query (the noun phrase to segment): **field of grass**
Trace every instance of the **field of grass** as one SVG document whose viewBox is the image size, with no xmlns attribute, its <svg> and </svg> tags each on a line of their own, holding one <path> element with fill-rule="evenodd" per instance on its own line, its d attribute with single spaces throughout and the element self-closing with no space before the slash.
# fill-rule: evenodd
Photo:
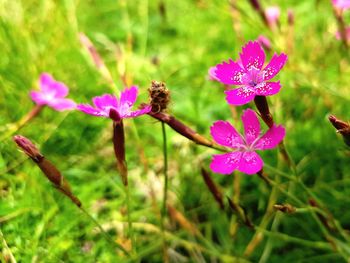
<svg viewBox="0 0 350 263">
<path fill-rule="evenodd" d="M 350 151 L 327 118 L 331 113 L 346 121 L 350 119 L 350 52 L 335 36 L 338 27 L 330 1 L 260 0 L 263 6 L 279 5 L 281 12 L 278 28 L 270 31 L 248 1 L 198 0 L 119 0 L 0 0 L 0 262 L 262 262 L 350 262 Z M 112 121 L 93 117 L 76 110 L 59 112 L 47 107 L 19 130 L 15 124 L 36 106 L 29 97 L 30 90 L 37 88 L 39 75 L 47 71 L 70 88 L 69 97 L 79 103 L 90 103 L 92 97 L 107 93 L 118 94 L 127 85 L 139 85 L 140 95 L 136 104 L 149 101 L 148 92 L 152 80 L 164 81 L 172 94 L 168 112 L 205 137 L 210 138 L 210 127 L 215 120 L 229 120 L 239 130 L 243 130 L 240 117 L 245 108 L 257 109 L 253 103 L 232 109 L 227 104 L 222 83 L 208 80 L 208 68 L 230 58 L 236 60 L 243 45 L 263 34 L 271 40 L 272 50 L 266 53 L 268 61 L 275 52 L 288 54 L 288 62 L 278 75 L 282 88 L 278 94 L 267 98 L 275 121 L 286 128 L 285 145 L 295 166 L 288 164 L 277 149 L 260 153 L 265 163 L 264 170 L 272 183 L 267 184 L 256 175 L 248 176 L 239 172 L 229 175 L 210 173 L 209 165 L 216 150 L 195 144 L 166 126 L 168 169 L 168 184 L 167 213 L 161 218 L 164 172 L 162 124 L 148 115 L 124 120 L 129 182 L 132 228 L 135 241 L 133 248 L 128 233 L 126 196 L 121 178 L 116 168 L 112 139 Z M 75 195 L 80 199 L 89 216 L 83 212 L 52 186 L 35 164 L 18 149 L 12 138 L 17 133 L 32 139 L 48 159 L 56 165 L 69 182 Z M 225 208 L 221 209 L 203 180 L 201 167 L 208 171 L 224 196 Z M 108 68 L 97 69 L 89 53 L 79 40 L 82 32 L 90 39 Z M 287 214 L 273 208 L 274 204 L 288 204 L 297 210 Z M 294 14 L 294 24 L 287 24 L 287 12 L 290 8 Z M 233 200 L 236 211 L 227 204 L 226 195 Z M 344 13 L 345 22 L 350 22 L 350 11 Z M 253 226 L 248 227 L 243 217 L 249 218 Z M 123 246 L 129 255 L 124 254 L 117 246 Z M 101 233 L 94 220 L 106 231 Z"/>
</svg>

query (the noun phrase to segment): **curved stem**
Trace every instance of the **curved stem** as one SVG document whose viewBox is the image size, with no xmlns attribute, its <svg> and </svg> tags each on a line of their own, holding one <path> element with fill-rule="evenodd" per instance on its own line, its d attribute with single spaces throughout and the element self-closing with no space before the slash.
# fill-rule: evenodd
<svg viewBox="0 0 350 263">
<path fill-rule="evenodd" d="M 163 239 L 164 260 L 164 262 L 168 262 L 167 251 L 166 253 L 167 247 L 165 235 L 165 220 L 167 209 L 167 201 L 168 181 L 168 168 L 167 147 L 167 143 L 166 130 L 164 122 L 161 122 L 162 127 L 163 145 L 163 163 L 164 161 L 163 167 L 164 179 L 163 196 L 163 200 L 161 214 L 161 227 Z"/>
<path fill-rule="evenodd" d="M 164 165 L 163 169 L 164 177 L 163 201 L 162 208 L 162 216 L 164 217 L 166 213 L 167 194 L 168 186 L 168 169 L 167 150 L 167 142 L 166 131 L 164 122 L 161 122 L 162 126 L 163 144 L 163 151 Z"/>
<path fill-rule="evenodd" d="M 136 243 L 134 234 L 132 225 L 131 214 L 131 208 L 130 197 L 129 186 L 127 185 L 124 186 L 126 198 L 127 212 L 128 231 L 128 237 L 131 239 L 132 251 L 136 251 L 135 247 Z"/>
</svg>

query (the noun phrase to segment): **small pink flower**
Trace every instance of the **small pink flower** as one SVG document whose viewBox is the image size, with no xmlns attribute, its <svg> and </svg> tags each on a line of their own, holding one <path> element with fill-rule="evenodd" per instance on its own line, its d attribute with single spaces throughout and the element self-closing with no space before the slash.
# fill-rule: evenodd
<svg viewBox="0 0 350 263">
<path fill-rule="evenodd" d="M 350 8 L 350 0 L 332 0 L 332 3 L 335 8 L 346 10 Z"/>
<path fill-rule="evenodd" d="M 278 23 L 280 15 L 280 8 L 277 6 L 272 6 L 265 9 L 265 13 L 267 21 L 270 27 L 276 27 Z"/>
<path fill-rule="evenodd" d="M 30 94 L 31 97 L 34 102 L 39 105 L 46 105 L 58 111 L 69 110 L 73 109 L 77 106 L 73 100 L 64 98 L 68 95 L 69 89 L 64 83 L 56 81 L 50 74 L 46 73 L 41 73 L 39 81 L 40 91 L 31 91 Z"/>
<path fill-rule="evenodd" d="M 137 99 L 138 87 L 134 86 L 121 92 L 120 99 L 113 95 L 109 94 L 105 94 L 101 96 L 94 97 L 92 100 L 94 105 L 94 107 L 88 104 L 78 104 L 77 109 L 87 114 L 95 116 L 111 118 L 116 121 L 118 121 L 124 118 L 131 118 L 139 116 L 147 113 L 151 111 L 151 106 L 147 105 L 147 106 L 139 110 L 131 111 L 132 106 L 133 106 Z"/>
<path fill-rule="evenodd" d="M 260 124 L 256 114 L 253 110 L 248 109 L 243 112 L 242 119 L 244 130 L 244 136 L 240 135 L 230 123 L 226 121 L 216 121 L 211 127 L 211 135 L 218 144 L 235 149 L 234 151 L 229 153 L 214 155 L 210 167 L 213 172 L 223 174 L 231 174 L 235 169 L 250 175 L 259 172 L 263 166 L 263 161 L 259 155 L 254 151 L 259 150 L 265 150 L 275 148 L 283 139 L 285 135 L 285 129 L 281 126 L 272 126 L 265 134 L 261 136 Z"/>
<path fill-rule="evenodd" d="M 223 62 L 220 64 L 216 65 L 215 77 L 221 82 L 227 85 L 236 85 L 240 86 L 239 88 L 232 90 L 225 91 L 226 95 L 226 99 L 229 104 L 238 105 L 243 105 L 253 100 L 256 95 L 265 96 L 273 95 L 279 92 L 281 86 L 279 82 L 267 82 L 271 79 L 278 73 L 287 61 L 287 55 L 281 53 L 280 55 L 274 54 L 270 62 L 263 68 L 265 61 L 265 53 L 257 41 L 253 42 L 250 42 L 243 47 L 240 56 L 242 66 L 238 62 L 234 62 L 231 58 L 228 62 Z"/>
</svg>

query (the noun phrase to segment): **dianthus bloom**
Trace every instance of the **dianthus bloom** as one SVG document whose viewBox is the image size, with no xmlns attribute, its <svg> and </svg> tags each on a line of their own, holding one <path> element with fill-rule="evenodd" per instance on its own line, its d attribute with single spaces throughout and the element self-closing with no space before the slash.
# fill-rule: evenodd
<svg viewBox="0 0 350 263">
<path fill-rule="evenodd" d="M 334 7 L 341 9 L 346 10 L 350 8 L 350 0 L 332 0 L 332 3 Z"/>
<path fill-rule="evenodd" d="M 281 69 L 287 61 L 287 55 L 281 53 L 280 55 L 274 54 L 270 62 L 263 68 L 265 61 L 265 53 L 257 41 L 246 43 L 242 50 L 240 57 L 241 63 L 235 62 L 231 59 L 227 62 L 216 65 L 215 75 L 215 79 L 227 85 L 236 85 L 240 86 L 239 88 L 232 90 L 225 91 L 226 95 L 226 99 L 229 104 L 238 105 L 243 105 L 253 100 L 256 95 L 263 96 L 273 95 L 279 92 L 281 87 L 280 82 L 269 82 Z"/>
<path fill-rule="evenodd" d="M 41 106 L 46 105 L 58 111 L 74 109 L 77 106 L 73 100 L 65 98 L 68 94 L 69 90 L 67 86 L 64 83 L 56 81 L 50 74 L 46 73 L 41 73 L 39 81 L 40 91 L 31 91 L 30 95 L 32 99 L 36 104 Z"/>
<path fill-rule="evenodd" d="M 234 151 L 223 154 L 213 155 L 213 158 L 210 167 L 213 172 L 223 174 L 231 174 L 235 169 L 250 175 L 259 172 L 263 166 L 263 161 L 259 155 L 254 151 L 259 150 L 265 150 L 275 148 L 283 139 L 285 135 L 285 129 L 281 126 L 273 125 L 265 134 L 261 136 L 260 124 L 256 114 L 253 110 L 248 109 L 243 112 L 242 119 L 244 130 L 244 136 L 240 135 L 230 123 L 226 121 L 216 121 L 211 127 L 211 134 L 214 140 L 219 144 L 234 149 Z"/>
<path fill-rule="evenodd" d="M 113 119 L 115 121 L 119 121 L 125 118 L 131 118 L 139 116 L 150 112 L 151 108 L 149 105 L 139 110 L 134 111 L 130 110 L 135 103 L 137 98 L 138 88 L 135 85 L 121 92 L 120 99 L 113 95 L 109 94 L 105 94 L 101 96 L 94 97 L 92 100 L 94 105 L 94 107 L 88 104 L 78 104 L 77 109 L 87 114 L 100 117 L 105 117 Z"/>
</svg>

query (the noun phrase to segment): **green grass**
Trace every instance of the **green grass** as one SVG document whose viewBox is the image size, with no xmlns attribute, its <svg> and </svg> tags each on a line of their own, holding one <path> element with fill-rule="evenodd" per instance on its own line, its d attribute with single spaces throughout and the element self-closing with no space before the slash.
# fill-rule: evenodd
<svg viewBox="0 0 350 263">
<path fill-rule="evenodd" d="M 160 221 L 162 201 L 163 164 L 161 124 L 148 116 L 125 121 L 127 157 L 134 224 L 137 244 L 134 257 L 126 257 L 98 231 L 95 224 L 47 181 L 39 169 L 18 150 L 8 134 L 12 124 L 21 119 L 34 105 L 27 93 L 36 86 L 40 72 L 49 72 L 70 87 L 70 97 L 78 102 L 89 102 L 92 96 L 116 91 L 96 70 L 88 54 L 79 42 L 78 32 L 83 32 L 91 39 L 108 67 L 119 90 L 124 87 L 119 75 L 125 69 L 130 82 L 140 86 L 141 94 L 138 103 L 148 101 L 147 89 L 153 79 L 166 82 L 172 97 L 169 112 L 209 139 L 209 128 L 216 119 L 229 120 L 241 129 L 240 121 L 233 120 L 220 83 L 206 80 L 208 68 L 230 57 L 236 59 L 243 44 L 263 34 L 271 39 L 274 52 L 286 52 L 290 59 L 278 76 L 283 87 L 279 94 L 268 99 L 275 120 L 287 128 L 285 144 L 296 165 L 300 179 L 344 229 L 350 229 L 350 161 L 349 151 L 328 121 L 327 116 L 331 113 L 348 121 L 350 109 L 350 76 L 349 53 L 334 36 L 337 28 L 330 1 L 262 1 L 264 5 L 279 5 L 282 10 L 279 30 L 272 32 L 266 28 L 247 1 L 238 1 L 234 18 L 228 1 L 216 0 L 178 1 L 164 0 L 166 15 L 162 16 L 159 10 L 160 0 L 136 1 L 22 0 L 0 0 L 0 135 L 3 139 L 0 143 L 0 225 L 2 233 L 0 261 L 8 262 L 10 253 L 19 262 L 163 262 L 163 246 Z M 298 183 L 287 189 L 288 181 L 282 173 L 294 178 L 292 171 L 281 159 L 276 150 L 261 153 L 266 165 L 265 170 L 269 177 L 301 200 L 301 204 L 269 186 L 257 177 L 236 173 L 240 180 L 239 202 L 256 227 L 267 214 L 270 219 L 263 229 L 252 230 L 238 223 L 232 211 L 221 211 L 205 185 L 200 173 L 201 166 L 208 168 L 214 150 L 195 145 L 167 127 L 169 179 L 168 202 L 179 211 L 200 231 L 201 235 L 193 235 L 169 216 L 165 219 L 166 237 L 170 262 L 234 262 L 235 258 L 240 258 L 242 262 L 346 262 L 350 257 L 350 248 L 348 232 L 342 237 L 338 230 L 326 230 L 327 236 L 309 210 L 307 191 Z M 39 115 L 18 132 L 37 143 L 46 157 L 59 167 L 86 209 L 118 243 L 124 244 L 125 209 L 123 185 L 116 169 L 113 151 L 111 122 L 106 119 L 94 118 L 77 111 L 60 113 L 46 107 Z M 305 210 L 292 214 L 284 214 L 274 211 L 266 212 L 271 192 L 275 192 L 276 203 L 288 203 Z M 237 195 L 233 188 L 234 176 L 213 175 L 213 178 L 227 196 Z M 260 230 L 265 236 L 248 258 L 243 254 L 254 234 Z M 295 14 L 293 37 L 287 23 L 287 8 L 292 8 Z M 255 109 L 254 104 L 237 108 L 238 117 L 247 106 Z M 234 32 L 233 23 L 239 26 L 240 32 Z M 350 22 L 350 13 L 345 13 L 345 19 Z M 140 148 L 144 153 L 144 160 L 140 155 Z"/>
</svg>

